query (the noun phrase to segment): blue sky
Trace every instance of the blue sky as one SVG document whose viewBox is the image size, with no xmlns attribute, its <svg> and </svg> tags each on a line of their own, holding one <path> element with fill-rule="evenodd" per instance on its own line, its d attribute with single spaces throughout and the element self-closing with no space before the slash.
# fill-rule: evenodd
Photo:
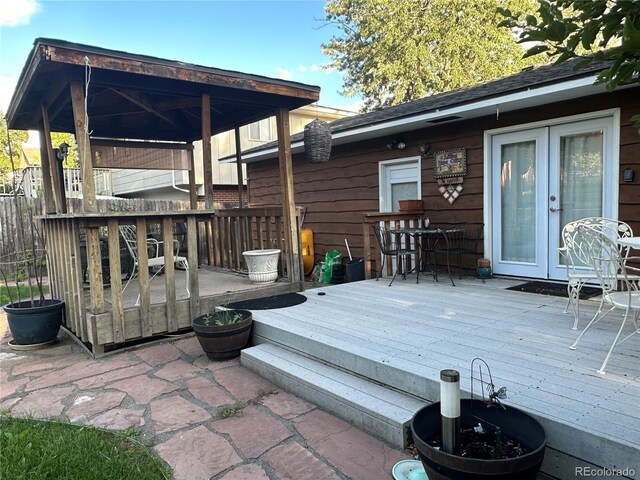
<svg viewBox="0 0 640 480">
<path fill-rule="evenodd" d="M 39 37 L 53 38 L 152 56 L 302 82 L 321 86 L 320 105 L 355 109 L 359 108 L 359 98 L 347 98 L 338 94 L 343 80 L 339 72 L 321 69 L 330 59 L 321 53 L 321 44 L 329 41 L 336 28 L 324 23 L 324 1 L 315 0 L 283 1 L 219 1 L 211 0 L 189 1 L 131 1 L 115 0 L 105 1 L 25 0 L 0 0 L 0 110 L 6 111 L 11 94 L 35 39 Z"/>
</svg>

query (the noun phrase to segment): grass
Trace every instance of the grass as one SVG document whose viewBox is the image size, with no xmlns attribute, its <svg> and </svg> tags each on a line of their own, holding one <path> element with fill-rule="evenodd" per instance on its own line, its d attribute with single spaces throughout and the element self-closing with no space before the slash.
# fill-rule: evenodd
<svg viewBox="0 0 640 480">
<path fill-rule="evenodd" d="M 12 286 L 0 285 L 0 305 L 4 305 L 10 303 L 12 298 L 16 301 L 18 297 L 18 287 Z M 22 300 L 26 300 L 30 298 L 29 293 L 29 289 L 27 285 L 22 284 L 19 286 L 20 290 L 20 297 Z M 36 298 L 40 295 L 36 285 L 34 283 L 34 294 Z M 44 284 L 43 289 L 45 294 L 49 292 L 49 286 Z M 11 293 L 11 297 L 10 297 L 9 293 Z"/>
<path fill-rule="evenodd" d="M 147 447 L 134 439 L 139 435 L 132 429 L 125 430 L 121 433 L 113 433 L 91 427 L 73 425 L 66 423 L 19 418 L 6 417 L 0 419 L 0 478 L 18 480 L 42 480 L 46 479 L 65 480 L 113 480 L 117 479 L 148 480 L 172 479 L 171 470 Z"/>
</svg>

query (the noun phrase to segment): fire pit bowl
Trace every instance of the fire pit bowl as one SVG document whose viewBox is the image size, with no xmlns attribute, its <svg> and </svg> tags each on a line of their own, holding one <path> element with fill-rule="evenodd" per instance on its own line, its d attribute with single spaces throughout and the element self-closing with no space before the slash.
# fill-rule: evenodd
<svg viewBox="0 0 640 480">
<path fill-rule="evenodd" d="M 468 458 L 450 454 L 433 447 L 426 442 L 440 434 L 441 426 L 440 402 L 434 403 L 419 410 L 412 419 L 411 426 L 414 442 L 418 450 L 420 459 L 430 480 L 458 479 L 463 480 L 509 480 L 535 480 L 543 460 L 546 441 L 546 435 L 540 424 L 525 412 L 509 406 L 504 410 L 500 407 L 487 408 L 487 403 L 480 400 L 462 399 L 460 423 L 462 428 L 469 428 L 481 422 L 485 428 L 495 426 L 500 427 L 503 436 L 521 444 L 528 453 L 518 457 L 506 459 L 480 459 Z"/>
</svg>

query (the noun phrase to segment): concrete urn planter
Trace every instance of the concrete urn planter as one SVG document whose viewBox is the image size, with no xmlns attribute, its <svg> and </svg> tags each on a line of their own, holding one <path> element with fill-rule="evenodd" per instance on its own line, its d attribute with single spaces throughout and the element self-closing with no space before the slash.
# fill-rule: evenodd
<svg viewBox="0 0 640 480">
<path fill-rule="evenodd" d="M 265 249 L 261 250 L 253 250 L 242 252 L 246 262 L 249 274 L 249 279 L 255 284 L 273 283 L 277 279 L 278 273 L 278 262 L 280 253 L 280 249 Z"/>
</svg>

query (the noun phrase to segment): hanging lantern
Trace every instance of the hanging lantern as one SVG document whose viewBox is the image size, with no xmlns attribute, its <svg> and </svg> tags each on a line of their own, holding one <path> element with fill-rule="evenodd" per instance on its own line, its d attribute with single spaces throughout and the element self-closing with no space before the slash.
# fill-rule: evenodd
<svg viewBox="0 0 640 480">
<path fill-rule="evenodd" d="M 330 157 L 332 142 L 332 138 L 328 122 L 318 119 L 316 119 L 305 126 L 303 135 L 306 158 L 312 163 L 320 163 L 327 162 Z"/>
</svg>

